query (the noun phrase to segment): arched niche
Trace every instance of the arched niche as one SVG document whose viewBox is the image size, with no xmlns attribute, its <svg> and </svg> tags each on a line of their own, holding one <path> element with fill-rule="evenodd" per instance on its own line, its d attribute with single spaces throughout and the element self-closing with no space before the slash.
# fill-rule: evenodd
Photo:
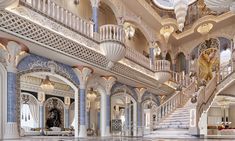
<svg viewBox="0 0 235 141">
<path fill-rule="evenodd" d="M 171 56 L 169 52 L 167 52 L 166 57 L 166 61 L 167 59 L 170 63 L 170 67 L 172 71 L 172 60 Z"/>
<path fill-rule="evenodd" d="M 39 128 L 39 102 L 36 97 L 29 93 L 23 92 L 20 95 L 21 98 L 20 101 L 21 124 L 20 127 L 21 127 L 21 132 L 30 132 L 31 127 L 34 128 Z M 28 120 L 33 121 L 35 121 L 32 123 L 28 123 L 27 125 Z M 24 113 L 26 112 L 26 109 L 28 113 Z M 22 131 L 23 128 L 24 131 Z"/>
<path fill-rule="evenodd" d="M 149 43 L 147 39 L 140 28 L 139 29 L 138 25 L 133 22 L 129 21 L 125 21 L 131 24 L 135 30 L 134 36 L 132 37 L 130 37 L 126 36 L 125 38 L 126 40 L 125 44 L 126 46 L 135 50 L 141 54 L 142 54 L 148 58 L 149 58 Z"/>
<path fill-rule="evenodd" d="M 137 128 L 136 130 L 137 122 L 137 102 L 133 97 L 132 95 L 128 94 L 124 91 L 125 92 L 118 92 L 113 94 L 111 98 L 111 118 L 112 120 L 116 120 L 118 119 L 122 121 L 122 126 L 124 129 L 123 131 L 125 135 L 130 136 L 136 136 L 137 134 Z"/>
<path fill-rule="evenodd" d="M 6 117 L 7 113 L 6 115 L 6 106 L 7 102 L 6 104 L 7 98 L 7 72 L 3 64 L 0 61 L 0 114 L 1 112 L 0 121 L 0 129 L 1 127 L 0 134 L 0 139 L 2 139 L 4 134 L 6 121 L 7 118 Z"/>
<path fill-rule="evenodd" d="M 181 52 L 177 54 L 176 59 L 176 72 L 183 73 L 184 72 L 185 74 L 186 68 L 186 58 L 183 52 Z"/>
<path fill-rule="evenodd" d="M 99 9 L 99 13 L 98 17 L 99 21 L 99 27 L 103 25 L 110 24 L 118 25 L 117 24 L 117 20 L 113 11 L 110 7 L 109 5 L 102 1 L 100 3 Z"/>
<path fill-rule="evenodd" d="M 45 114 L 45 127 L 49 128 L 53 127 L 57 127 L 64 128 L 64 110 L 65 106 L 63 101 L 60 99 L 56 97 L 52 97 L 48 99 L 47 99 L 44 104 Z"/>
</svg>

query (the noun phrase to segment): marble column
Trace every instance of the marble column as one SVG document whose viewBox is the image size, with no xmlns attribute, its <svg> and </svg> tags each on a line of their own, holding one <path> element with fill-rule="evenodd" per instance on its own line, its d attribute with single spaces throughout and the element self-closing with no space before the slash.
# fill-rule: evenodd
<svg viewBox="0 0 235 141">
<path fill-rule="evenodd" d="M 98 14 L 99 10 L 99 4 L 100 0 L 90 0 L 92 8 L 92 19 L 94 23 L 94 32 L 98 33 L 99 29 L 98 25 L 99 27 L 99 21 L 98 17 L 99 13 Z"/>
<path fill-rule="evenodd" d="M 40 103 L 39 106 L 39 128 L 42 128 L 40 129 L 41 135 L 44 135 L 43 128 L 44 130 L 44 103 Z"/>
<path fill-rule="evenodd" d="M 93 71 L 89 68 L 85 67 L 77 68 L 79 67 L 75 68 L 74 67 L 74 71 L 78 77 L 80 82 L 80 84 L 79 88 L 80 88 L 79 92 L 80 102 L 79 100 L 80 104 L 80 124 L 79 135 L 77 136 L 82 137 L 86 137 L 87 135 L 86 117 L 85 115 L 86 113 L 86 91 L 87 81 L 92 72 Z M 78 115 L 78 112 L 77 114 L 75 109 L 75 115 Z M 76 104 L 75 107 L 76 109 Z"/>
<path fill-rule="evenodd" d="M 138 97 L 137 102 L 137 136 L 142 136 L 143 131 L 142 130 L 142 105 L 141 107 L 142 101 L 142 97 L 145 92 L 146 92 L 146 88 L 135 88 L 135 92 L 136 92 Z"/>
<path fill-rule="evenodd" d="M 6 58 L 7 67 L 7 122 L 5 130 L 4 137 L 6 139 L 10 139 L 19 138 L 19 135 L 17 123 L 17 110 L 16 112 L 17 104 L 17 86 L 16 88 L 17 82 L 16 78 L 17 74 L 16 75 L 17 71 L 16 65 L 17 67 L 17 61 L 16 59 L 19 54 L 21 51 L 21 46 L 17 43 L 13 41 L 9 41 L 6 47 L 7 49 L 8 54 Z"/>
<path fill-rule="evenodd" d="M 69 122 L 70 124 L 69 118 L 70 120 L 69 113 L 69 105 L 66 105 L 64 109 L 64 126 L 65 128 L 69 128 L 70 126 L 70 125 Z"/>
<path fill-rule="evenodd" d="M 156 54 L 156 45 L 157 45 L 155 41 L 153 41 L 149 43 L 149 52 L 150 64 L 150 68 L 153 70 L 157 69 L 156 68 L 156 64 L 155 66 L 156 60 L 155 62 Z"/>
<path fill-rule="evenodd" d="M 129 114 L 130 116 L 129 112 L 130 112 L 129 108 L 130 110 L 129 105 L 128 103 L 125 110 L 125 120 L 126 130 L 126 134 L 125 132 L 126 136 L 129 136 L 129 124 L 130 122 L 129 123 L 130 118 Z"/>
<path fill-rule="evenodd" d="M 104 89 L 105 87 L 105 92 L 106 94 L 104 100 L 105 98 L 105 104 L 101 105 L 101 109 L 104 108 L 105 108 L 105 112 L 106 111 L 103 116 L 105 116 L 106 121 L 107 122 L 103 123 L 105 128 L 105 132 L 104 136 L 110 136 L 110 132 L 111 118 L 111 102 L 110 104 L 111 100 L 110 96 L 111 94 L 111 89 L 114 84 L 115 84 L 116 80 L 116 78 L 112 76 L 103 76 L 101 80 L 101 84 L 103 84 Z M 102 101 L 101 102 L 102 104 Z M 103 106 L 105 107 L 102 107 Z"/>
<path fill-rule="evenodd" d="M 101 103 L 100 118 L 100 129 L 102 138 L 104 136 L 106 136 L 106 125 L 107 119 L 106 121 L 107 115 L 106 117 L 107 111 L 106 103 L 107 105 L 106 99 L 106 97 L 107 99 L 106 94 L 102 93 L 104 94 L 101 94 Z"/>
</svg>

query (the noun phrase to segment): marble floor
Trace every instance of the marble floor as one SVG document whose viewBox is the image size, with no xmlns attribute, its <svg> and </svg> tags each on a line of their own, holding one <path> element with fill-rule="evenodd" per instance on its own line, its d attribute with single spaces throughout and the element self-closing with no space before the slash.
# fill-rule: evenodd
<svg viewBox="0 0 235 141">
<path fill-rule="evenodd" d="M 7 140 L 10 141 L 234 141 L 235 139 L 235 137 L 226 138 L 220 137 L 215 137 L 208 139 L 210 138 L 204 139 L 197 138 L 183 139 L 164 139 L 144 138 L 138 137 L 140 138 L 124 137 L 104 137 L 106 138 L 96 137 L 81 138 L 77 139 L 72 137 L 56 137 L 58 136 L 50 137 L 44 136 L 42 137 L 23 137 L 19 139 L 13 140 Z"/>
</svg>

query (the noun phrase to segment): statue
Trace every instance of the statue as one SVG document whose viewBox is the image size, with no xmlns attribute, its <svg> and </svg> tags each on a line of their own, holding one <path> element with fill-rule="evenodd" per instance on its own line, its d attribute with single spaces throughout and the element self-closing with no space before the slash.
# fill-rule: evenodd
<svg viewBox="0 0 235 141">
<path fill-rule="evenodd" d="M 60 127 L 61 125 L 61 116 L 60 111 L 56 108 L 54 108 L 50 110 L 48 116 L 46 123 L 46 124 L 49 128 L 54 127 Z"/>
</svg>

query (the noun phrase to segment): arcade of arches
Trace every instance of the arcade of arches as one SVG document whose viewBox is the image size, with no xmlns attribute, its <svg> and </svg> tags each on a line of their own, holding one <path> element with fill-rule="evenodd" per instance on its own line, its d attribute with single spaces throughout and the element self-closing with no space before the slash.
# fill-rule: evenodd
<svg viewBox="0 0 235 141">
<path fill-rule="evenodd" d="M 0 139 L 19 139 L 23 140 L 29 137 L 43 137 L 68 136 L 68 138 L 107 137 L 138 137 L 155 139 L 160 138 L 194 138 L 198 137 L 215 138 L 220 137 L 224 138 L 235 137 L 235 92 L 235 75 L 234 71 L 235 65 L 235 29 L 234 2 L 228 3 L 226 8 L 212 7 L 216 0 L 192 0 L 187 4 L 182 0 L 177 1 L 147 0 L 130 1 L 112 0 L 0 0 L 0 114 Z"/>
</svg>

